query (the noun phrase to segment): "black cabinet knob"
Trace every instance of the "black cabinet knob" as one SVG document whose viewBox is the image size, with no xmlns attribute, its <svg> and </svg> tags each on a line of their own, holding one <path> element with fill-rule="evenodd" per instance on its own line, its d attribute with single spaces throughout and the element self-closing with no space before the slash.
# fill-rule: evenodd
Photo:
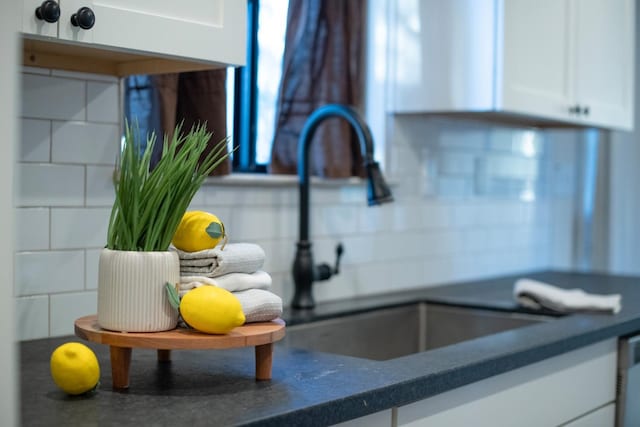
<svg viewBox="0 0 640 427">
<path fill-rule="evenodd" d="M 93 11 L 88 7 L 81 7 L 78 11 L 71 16 L 71 24 L 74 26 L 79 27 L 86 30 L 92 28 L 95 23 L 95 15 Z"/>
<path fill-rule="evenodd" d="M 590 108 L 588 106 L 584 106 L 582 110 L 582 114 L 587 115 L 589 115 L 590 111 Z"/>
<path fill-rule="evenodd" d="M 57 2 L 53 0 L 44 0 L 41 5 L 35 9 L 35 15 L 37 19 L 47 21 L 45 22 L 53 23 L 57 22 L 60 16 L 60 8 Z"/>
</svg>

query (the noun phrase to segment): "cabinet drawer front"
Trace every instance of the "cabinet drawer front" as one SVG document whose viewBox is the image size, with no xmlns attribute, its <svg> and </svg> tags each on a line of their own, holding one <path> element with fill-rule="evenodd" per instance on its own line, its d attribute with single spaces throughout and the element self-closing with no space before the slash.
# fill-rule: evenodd
<svg viewBox="0 0 640 427">
<path fill-rule="evenodd" d="M 563 425 L 563 427 L 613 427 L 615 423 L 615 404 L 611 403 L 571 422 Z"/>
<path fill-rule="evenodd" d="M 615 401 L 617 354 L 617 339 L 611 339 L 459 388 L 416 403 L 398 408 L 398 426 L 428 425 L 431 427 L 460 425 L 497 426 L 553 426 L 569 422 L 602 406 Z"/>
</svg>

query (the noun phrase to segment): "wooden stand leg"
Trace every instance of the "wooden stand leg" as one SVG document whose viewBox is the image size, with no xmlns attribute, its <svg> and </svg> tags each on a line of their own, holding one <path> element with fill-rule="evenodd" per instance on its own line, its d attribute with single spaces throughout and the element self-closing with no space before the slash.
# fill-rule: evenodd
<svg viewBox="0 0 640 427">
<path fill-rule="evenodd" d="M 171 350 L 159 349 L 157 351 L 157 358 L 159 362 L 170 362 L 171 360 Z"/>
<path fill-rule="evenodd" d="M 115 389 L 125 389 L 129 387 L 129 376 L 132 348 L 110 346 L 110 355 L 112 374 L 112 387 Z"/>
<path fill-rule="evenodd" d="M 256 366 L 255 371 L 257 380 L 270 380 L 272 376 L 273 343 L 268 343 L 261 345 L 255 346 L 255 362 Z"/>
</svg>

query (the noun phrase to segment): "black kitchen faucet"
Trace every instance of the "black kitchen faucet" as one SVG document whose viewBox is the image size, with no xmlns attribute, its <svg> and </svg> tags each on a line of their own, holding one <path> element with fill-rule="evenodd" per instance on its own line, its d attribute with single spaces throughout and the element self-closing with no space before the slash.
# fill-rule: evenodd
<svg viewBox="0 0 640 427">
<path fill-rule="evenodd" d="M 368 181 L 368 202 L 369 206 L 379 205 L 393 200 L 390 190 L 383 177 L 378 164 L 374 159 L 374 148 L 373 139 L 367 125 L 358 113 L 352 107 L 336 104 L 327 104 L 315 110 L 306 121 L 301 133 L 298 145 L 299 213 L 299 238 L 293 268 L 293 274 L 295 290 L 291 306 L 296 309 L 309 309 L 314 307 L 315 303 L 312 292 L 312 285 L 314 281 L 326 280 L 339 272 L 339 263 L 343 250 L 342 243 L 336 247 L 337 259 L 334 268 L 325 263 L 314 265 L 309 236 L 309 191 L 310 187 L 309 158 L 309 148 L 315 132 L 319 125 L 326 119 L 332 117 L 340 117 L 346 119 L 353 128 L 360 143 L 362 155 Z"/>
</svg>

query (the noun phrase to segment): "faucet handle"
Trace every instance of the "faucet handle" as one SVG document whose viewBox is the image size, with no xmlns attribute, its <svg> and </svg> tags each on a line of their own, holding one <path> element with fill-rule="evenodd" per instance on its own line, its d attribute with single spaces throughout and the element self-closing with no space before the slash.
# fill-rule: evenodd
<svg viewBox="0 0 640 427">
<path fill-rule="evenodd" d="M 320 281 L 327 280 L 334 275 L 338 274 L 339 270 L 340 260 L 343 254 L 344 250 L 343 244 L 339 243 L 336 247 L 336 261 L 334 269 L 329 264 L 325 263 L 320 264 L 315 267 L 314 276 L 314 281 Z"/>
<path fill-rule="evenodd" d="M 333 272 L 334 275 L 339 273 L 339 267 L 341 258 L 344 252 L 344 248 L 342 243 L 338 243 L 336 247 L 336 261 L 335 266 Z"/>
</svg>

